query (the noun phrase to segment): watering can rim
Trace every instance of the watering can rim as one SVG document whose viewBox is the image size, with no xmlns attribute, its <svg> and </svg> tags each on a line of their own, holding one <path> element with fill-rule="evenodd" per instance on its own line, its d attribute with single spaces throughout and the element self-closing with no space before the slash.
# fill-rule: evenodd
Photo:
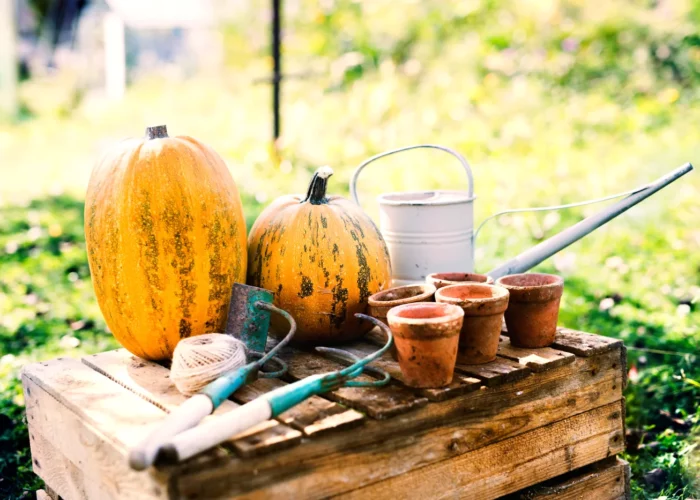
<svg viewBox="0 0 700 500">
<path fill-rule="evenodd" d="M 377 202 L 381 205 L 404 206 L 439 206 L 471 203 L 478 197 L 475 195 L 470 195 L 468 191 L 462 190 L 444 190 L 439 189 L 435 190 L 413 191 L 406 191 L 383 193 L 376 197 Z M 440 199 L 436 196 L 440 194 L 445 194 L 460 195 L 459 199 Z M 410 199 L 412 195 L 432 195 L 432 196 L 422 199 Z M 408 199 L 395 199 L 399 197 Z"/>
</svg>

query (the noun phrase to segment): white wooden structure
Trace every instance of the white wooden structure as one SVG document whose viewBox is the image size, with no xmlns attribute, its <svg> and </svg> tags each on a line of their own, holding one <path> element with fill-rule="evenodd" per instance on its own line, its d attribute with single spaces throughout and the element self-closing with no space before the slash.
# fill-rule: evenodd
<svg viewBox="0 0 700 500">
<path fill-rule="evenodd" d="M 118 99 L 124 95 L 127 75 L 126 66 L 125 33 L 125 26 L 134 29 L 160 29 L 213 27 L 216 19 L 213 0 L 106 0 L 111 11 L 104 17 L 105 77 L 106 92 L 109 98 Z"/>
<path fill-rule="evenodd" d="M 18 110 L 17 84 L 18 80 L 17 62 L 17 34 L 16 23 L 17 9 L 16 0 L 0 0 L 0 116 L 5 115 L 10 117 L 14 117 Z"/>
</svg>

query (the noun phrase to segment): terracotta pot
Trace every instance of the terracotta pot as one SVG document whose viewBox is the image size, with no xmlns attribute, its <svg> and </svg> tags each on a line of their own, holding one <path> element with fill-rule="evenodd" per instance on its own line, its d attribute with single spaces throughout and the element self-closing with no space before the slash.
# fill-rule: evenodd
<svg viewBox="0 0 700 500">
<path fill-rule="evenodd" d="M 489 276 L 481 274 L 473 273 L 454 272 L 452 273 L 435 273 L 429 274 L 426 278 L 426 282 L 433 285 L 438 289 L 448 286 L 470 282 L 493 284 L 494 282 L 493 278 Z"/>
<path fill-rule="evenodd" d="M 368 300 L 370 315 L 381 321 L 386 322 L 387 314 L 391 308 L 401 305 L 418 302 L 430 302 L 434 301 L 435 286 L 428 284 L 416 284 L 396 287 L 381 291 L 370 296 Z"/>
<path fill-rule="evenodd" d="M 398 360 L 405 384 L 411 387 L 422 388 L 435 388 L 449 385 L 452 381 L 456 361 L 459 337 L 464 314 L 461 308 L 450 304 L 424 303 L 413 303 L 392 308 L 386 316 L 393 334 L 398 356 Z"/>
<path fill-rule="evenodd" d="M 545 347 L 551 345 L 555 339 L 561 297 L 563 293 L 563 279 L 555 275 L 532 273 L 509 275 L 498 279 L 495 283 L 508 289 L 510 293 L 510 303 L 505 315 L 505 319 L 511 342 L 514 346 L 532 348 Z"/>
<path fill-rule="evenodd" d="M 509 293 L 507 289 L 499 286 L 477 283 L 463 283 L 465 284 L 447 286 L 437 290 L 436 299 L 439 303 L 447 303 L 459 306 L 464 312 L 464 318 L 459 340 L 458 361 L 462 364 L 481 364 L 493 361 L 496 357 L 504 314 L 509 303 Z"/>
<path fill-rule="evenodd" d="M 397 306 L 410 303 L 423 302 L 434 302 L 435 286 L 428 284 L 416 284 L 396 287 L 381 291 L 370 296 L 368 300 L 369 304 L 369 314 L 380 321 L 387 323 L 387 314 L 390 309 Z M 390 349 L 390 353 L 394 360 L 398 360 L 395 342 Z"/>
</svg>

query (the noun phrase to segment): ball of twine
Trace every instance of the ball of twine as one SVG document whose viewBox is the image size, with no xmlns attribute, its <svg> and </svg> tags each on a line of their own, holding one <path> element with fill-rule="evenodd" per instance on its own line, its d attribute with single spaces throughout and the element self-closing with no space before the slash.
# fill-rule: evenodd
<svg viewBox="0 0 700 500">
<path fill-rule="evenodd" d="M 174 351 L 171 368 L 170 377 L 179 391 L 188 396 L 197 393 L 208 384 L 225 373 L 245 365 L 247 358 L 247 351 L 244 343 L 230 335 L 214 333 L 195 336 L 183 339 L 178 343 Z"/>
</svg>

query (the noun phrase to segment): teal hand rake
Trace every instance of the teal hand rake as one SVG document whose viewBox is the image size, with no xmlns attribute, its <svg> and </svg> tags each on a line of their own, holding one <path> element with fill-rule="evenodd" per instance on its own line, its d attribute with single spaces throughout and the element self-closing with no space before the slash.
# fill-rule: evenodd
<svg viewBox="0 0 700 500">
<path fill-rule="evenodd" d="M 361 359 L 343 350 L 318 346 L 317 351 L 353 363 L 344 369 L 323 374 L 314 375 L 271 391 L 246 404 L 197 427 L 191 428 L 177 435 L 162 447 L 158 455 L 158 461 L 173 463 L 184 460 L 223 442 L 257 424 L 279 415 L 310 397 L 344 387 L 374 387 L 386 385 L 390 379 L 389 374 L 380 369 L 367 366 L 389 349 L 393 340 L 390 329 L 383 323 L 369 316 L 362 314 L 354 314 L 358 318 L 369 321 L 382 329 L 388 338 L 386 344 L 377 351 Z M 378 376 L 379 380 L 369 381 L 359 381 L 353 380 L 364 372 L 372 373 Z"/>
</svg>

